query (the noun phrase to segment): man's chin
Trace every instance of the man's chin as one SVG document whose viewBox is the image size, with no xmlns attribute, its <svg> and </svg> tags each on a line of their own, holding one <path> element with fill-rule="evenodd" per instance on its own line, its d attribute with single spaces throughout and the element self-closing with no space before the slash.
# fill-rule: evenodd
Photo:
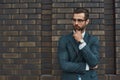
<svg viewBox="0 0 120 80">
<path fill-rule="evenodd" d="M 76 28 L 75 31 L 78 30 L 79 31 L 83 31 L 85 29 L 83 28 Z"/>
</svg>

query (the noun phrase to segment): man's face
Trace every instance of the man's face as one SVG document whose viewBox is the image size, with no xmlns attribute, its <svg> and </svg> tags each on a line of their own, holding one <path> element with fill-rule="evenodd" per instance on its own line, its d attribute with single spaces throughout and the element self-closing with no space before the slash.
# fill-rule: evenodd
<svg viewBox="0 0 120 80">
<path fill-rule="evenodd" d="M 77 13 L 73 15 L 73 17 L 72 21 L 74 28 L 73 26 L 74 30 L 81 30 L 81 31 L 85 30 L 86 26 L 89 22 L 89 19 L 85 20 L 85 14 L 83 13 Z"/>
</svg>

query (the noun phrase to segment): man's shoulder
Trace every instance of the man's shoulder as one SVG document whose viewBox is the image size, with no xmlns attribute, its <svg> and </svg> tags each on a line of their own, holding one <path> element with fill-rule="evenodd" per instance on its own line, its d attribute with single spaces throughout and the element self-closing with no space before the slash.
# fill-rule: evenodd
<svg viewBox="0 0 120 80">
<path fill-rule="evenodd" d="M 70 34 L 63 35 L 59 38 L 67 38 L 71 37 L 73 33 L 68 33 Z"/>
<path fill-rule="evenodd" d="M 94 42 L 99 41 L 98 36 L 90 34 L 91 33 L 86 33 L 87 37 L 87 38 L 89 41 L 93 41 Z"/>
<path fill-rule="evenodd" d="M 72 37 L 72 34 L 74 33 L 68 33 L 70 34 L 63 35 L 58 39 L 60 40 L 64 40 L 65 41 Z"/>
</svg>

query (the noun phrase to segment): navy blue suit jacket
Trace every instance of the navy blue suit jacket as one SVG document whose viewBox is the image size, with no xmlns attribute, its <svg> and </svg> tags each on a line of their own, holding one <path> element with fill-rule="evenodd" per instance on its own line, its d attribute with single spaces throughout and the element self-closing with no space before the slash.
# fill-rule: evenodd
<svg viewBox="0 0 120 80">
<path fill-rule="evenodd" d="M 78 46 L 79 44 L 73 37 L 73 33 L 71 33 L 71 34 L 63 36 L 60 38 L 58 46 L 58 58 L 60 65 L 61 68 L 63 72 L 62 73 L 62 80 L 78 80 L 78 76 L 80 76 L 82 80 L 98 80 L 96 71 L 94 70 L 92 70 L 86 71 L 86 62 L 89 66 L 90 67 L 95 67 L 99 62 L 99 43 L 98 38 L 94 36 L 87 33 L 85 33 L 84 40 L 87 44 L 83 49 L 79 50 Z"/>
</svg>

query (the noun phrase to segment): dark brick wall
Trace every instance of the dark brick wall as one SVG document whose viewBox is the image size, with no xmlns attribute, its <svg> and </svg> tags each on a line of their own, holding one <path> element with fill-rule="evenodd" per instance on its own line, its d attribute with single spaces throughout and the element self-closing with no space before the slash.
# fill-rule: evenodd
<svg viewBox="0 0 120 80">
<path fill-rule="evenodd" d="M 120 78 L 120 54 L 119 56 L 120 50 L 120 16 L 120 1 L 118 0 L 0 0 L 0 80 L 60 80 L 60 77 L 61 71 L 59 68 L 59 64 L 58 64 L 56 55 L 57 51 L 57 44 L 59 37 L 70 32 L 71 32 L 72 28 L 71 20 L 73 9 L 76 7 L 83 7 L 87 8 L 90 12 L 90 19 L 91 21 L 88 27 L 88 32 L 94 35 L 98 36 L 98 37 L 100 41 L 100 55 L 101 59 L 98 71 L 99 76 L 99 80 L 119 80 Z"/>
</svg>

